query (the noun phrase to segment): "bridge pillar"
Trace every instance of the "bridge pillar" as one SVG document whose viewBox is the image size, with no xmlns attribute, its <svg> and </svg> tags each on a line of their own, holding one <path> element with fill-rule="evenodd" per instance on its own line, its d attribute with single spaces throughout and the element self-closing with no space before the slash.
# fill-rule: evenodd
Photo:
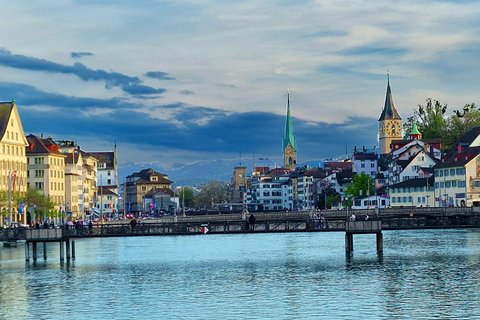
<svg viewBox="0 0 480 320">
<path fill-rule="evenodd" d="M 66 252 L 67 260 L 70 260 L 70 241 L 68 238 L 65 242 L 66 248 Z"/>
<path fill-rule="evenodd" d="M 383 236 L 382 232 L 379 232 L 377 233 L 376 234 L 377 250 L 379 251 L 383 251 Z"/>
<path fill-rule="evenodd" d="M 72 259 L 75 259 L 75 240 L 72 240 Z"/>
<path fill-rule="evenodd" d="M 63 242 L 61 241 L 59 242 L 60 248 L 59 247 L 60 251 L 60 260 L 63 261 L 64 259 L 64 253 Z"/>
<path fill-rule="evenodd" d="M 26 261 L 29 261 L 30 259 L 29 244 L 29 242 L 26 242 L 25 247 L 25 253 Z"/>
<path fill-rule="evenodd" d="M 33 260 L 36 261 L 37 259 L 37 242 L 32 242 L 33 256 Z"/>
<path fill-rule="evenodd" d="M 45 242 L 43 242 L 43 252 L 44 260 L 47 260 L 47 243 Z"/>
<path fill-rule="evenodd" d="M 345 246 L 346 252 L 350 252 L 353 251 L 353 233 L 346 233 L 345 238 Z"/>
</svg>

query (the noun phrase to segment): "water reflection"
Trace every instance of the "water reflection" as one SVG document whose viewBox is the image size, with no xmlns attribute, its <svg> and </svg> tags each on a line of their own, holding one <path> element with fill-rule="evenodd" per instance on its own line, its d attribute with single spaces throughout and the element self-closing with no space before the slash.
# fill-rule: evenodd
<svg viewBox="0 0 480 320">
<path fill-rule="evenodd" d="M 49 258 L 24 263 L 24 247 L 0 249 L 0 319 L 190 319 L 194 318 L 207 319 L 318 319 L 359 318 L 380 319 L 403 318 L 453 318 L 480 317 L 478 305 L 480 298 L 480 238 L 477 230 L 384 231 L 384 252 L 375 250 L 375 237 L 355 237 L 355 251 L 345 254 L 344 233 L 251 234 L 99 239 L 85 239 L 77 241 L 77 259 L 60 262 L 57 247 L 48 248 Z"/>
</svg>

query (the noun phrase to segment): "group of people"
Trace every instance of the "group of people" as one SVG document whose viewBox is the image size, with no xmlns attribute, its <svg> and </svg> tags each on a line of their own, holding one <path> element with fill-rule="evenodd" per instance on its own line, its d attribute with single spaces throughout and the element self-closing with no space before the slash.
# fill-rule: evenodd
<svg viewBox="0 0 480 320">
<path fill-rule="evenodd" d="M 82 227 L 89 228 L 93 228 L 93 224 L 92 220 L 87 220 L 81 221 L 83 220 L 75 220 L 77 221 L 67 220 L 69 221 L 65 222 L 65 227 L 71 229 L 75 228 L 77 229 L 81 229 Z"/>
<path fill-rule="evenodd" d="M 352 213 L 352 214 L 349 219 L 349 221 L 356 221 L 357 219 L 355 215 L 355 214 Z M 364 218 L 365 221 L 368 221 L 370 218 L 368 214 L 366 214 Z"/>
<path fill-rule="evenodd" d="M 313 217 L 314 219 L 315 229 L 324 229 L 326 226 L 326 220 L 324 216 L 324 214 L 320 214 L 316 212 L 314 212 L 314 216 Z"/>
</svg>

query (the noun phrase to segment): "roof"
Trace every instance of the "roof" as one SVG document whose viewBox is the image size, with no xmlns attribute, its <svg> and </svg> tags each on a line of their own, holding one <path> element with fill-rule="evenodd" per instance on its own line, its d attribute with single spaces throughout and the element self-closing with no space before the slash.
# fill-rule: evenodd
<svg viewBox="0 0 480 320">
<path fill-rule="evenodd" d="M 103 195 L 101 196 L 107 195 L 111 195 L 118 196 L 118 194 L 111 190 L 110 187 L 102 186 L 98 186 L 97 189 L 97 195 Z"/>
<path fill-rule="evenodd" d="M 289 144 L 293 147 L 294 151 L 297 151 L 295 139 L 293 132 L 292 120 L 291 117 L 290 108 L 289 95 L 289 91 L 287 91 L 287 111 L 286 126 L 284 140 L 283 147 L 284 151 L 288 145 Z"/>
<path fill-rule="evenodd" d="M 455 167 L 463 167 L 479 154 L 480 154 L 480 147 L 467 147 L 469 148 L 465 148 L 462 152 L 453 154 L 447 159 L 442 162 L 440 162 L 434 166 L 434 169 L 446 168 Z"/>
<path fill-rule="evenodd" d="M 401 120 L 401 118 L 396 109 L 394 105 L 390 86 L 389 81 L 388 79 L 387 85 L 387 89 L 385 103 L 382 113 L 378 121 L 380 121 L 388 119 L 397 119 Z"/>
<path fill-rule="evenodd" d="M 115 167 L 115 152 L 82 152 L 82 153 L 93 157 L 97 159 L 99 164 L 100 163 L 104 163 L 106 164 L 106 168 L 104 169 L 113 170 Z"/>
<path fill-rule="evenodd" d="M 421 134 L 418 129 L 415 120 L 413 123 L 413 127 L 410 133 L 410 135 L 421 135 Z"/>
<path fill-rule="evenodd" d="M 153 188 L 147 192 L 144 196 L 146 198 L 150 198 L 154 195 L 152 194 L 161 195 L 166 195 L 173 196 L 175 195 L 174 191 L 168 188 Z"/>
<path fill-rule="evenodd" d="M 353 154 L 353 158 L 355 158 L 355 160 L 378 160 L 378 155 L 374 153 L 362 152 L 356 152 Z"/>
<path fill-rule="evenodd" d="M 428 182 L 429 187 L 434 185 L 434 177 L 432 176 L 428 178 L 423 178 L 411 179 L 400 182 L 389 186 L 388 188 L 396 188 L 415 187 L 419 187 L 426 186 Z"/>
<path fill-rule="evenodd" d="M 470 146 L 470 144 L 474 142 L 474 141 L 480 134 L 480 127 L 473 127 L 469 129 L 468 129 L 466 133 L 459 139 L 458 144 L 460 144 L 462 146 L 466 146 L 466 147 Z"/>
<path fill-rule="evenodd" d="M 29 145 L 26 150 L 26 155 L 43 153 L 46 154 L 50 154 L 61 155 L 67 157 L 59 151 L 59 145 L 54 142 L 51 138 L 43 139 L 45 138 L 39 137 L 32 134 L 26 136 L 27 142 L 28 140 Z"/>
<path fill-rule="evenodd" d="M 152 169 L 151 168 L 149 169 L 144 169 L 139 172 L 135 173 L 132 174 L 126 177 L 127 179 L 132 178 L 138 178 L 140 179 L 136 181 L 136 184 L 140 184 L 142 183 L 146 184 L 159 183 L 173 183 L 173 181 L 169 180 L 167 175 L 156 172 Z M 156 176 L 158 177 L 158 181 L 151 181 L 150 178 L 152 176 Z"/>
<path fill-rule="evenodd" d="M 14 101 L 10 102 L 0 102 L 0 140 L 5 134 L 6 130 L 10 116 L 14 106 Z"/>
</svg>

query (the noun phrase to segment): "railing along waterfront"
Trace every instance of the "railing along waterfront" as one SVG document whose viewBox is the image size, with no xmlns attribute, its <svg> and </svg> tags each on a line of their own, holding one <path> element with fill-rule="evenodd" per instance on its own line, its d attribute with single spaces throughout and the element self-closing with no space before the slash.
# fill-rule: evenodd
<svg viewBox="0 0 480 320">
<path fill-rule="evenodd" d="M 128 236 L 175 235 L 199 234 L 204 232 L 204 227 L 208 228 L 208 233 L 234 233 L 257 232 L 299 232 L 346 231 L 347 216 L 337 216 L 325 215 L 326 220 L 314 219 L 309 218 L 310 212 L 301 216 L 297 213 L 291 212 L 289 217 L 270 219 L 269 216 L 274 217 L 275 213 L 261 214 L 254 214 L 257 218 L 255 225 L 249 225 L 248 221 L 239 219 L 232 220 L 231 216 L 224 220 L 213 218 L 225 215 L 204 217 L 206 216 L 197 216 L 195 220 L 180 220 L 176 222 L 161 220 L 142 220 L 132 228 L 129 221 L 103 224 L 91 228 L 84 226 L 68 228 L 61 226 L 62 238 L 111 237 Z M 414 211 L 408 210 L 399 211 L 389 215 L 380 214 L 377 216 L 369 211 L 354 210 L 357 220 L 362 220 L 367 213 L 372 220 L 381 220 L 381 230 L 406 229 L 457 228 L 480 228 L 480 216 L 469 208 L 469 214 L 462 213 L 461 208 L 442 208 L 445 214 L 435 215 L 435 210 L 429 215 L 422 215 L 418 210 Z M 26 231 L 34 229 L 14 228 L 0 230 L 0 241 L 9 242 L 7 241 L 27 240 Z"/>
</svg>

